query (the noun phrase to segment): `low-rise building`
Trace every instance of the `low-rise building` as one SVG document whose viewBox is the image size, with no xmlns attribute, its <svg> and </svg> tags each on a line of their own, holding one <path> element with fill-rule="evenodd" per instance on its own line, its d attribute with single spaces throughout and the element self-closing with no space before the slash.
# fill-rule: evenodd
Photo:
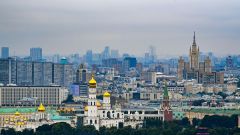
<svg viewBox="0 0 240 135">
<path fill-rule="evenodd" d="M 27 87 L 29 86 L 0 86 L 0 106 L 8 106 L 27 105 L 34 105 L 42 103 L 46 105 L 59 105 L 66 99 L 68 94 L 68 90 L 66 88 L 58 86 L 45 86 L 41 87 L 35 86 Z M 32 99 L 32 102 L 28 102 L 28 104 L 23 104 L 23 102 L 22 101 L 27 98 Z"/>
</svg>

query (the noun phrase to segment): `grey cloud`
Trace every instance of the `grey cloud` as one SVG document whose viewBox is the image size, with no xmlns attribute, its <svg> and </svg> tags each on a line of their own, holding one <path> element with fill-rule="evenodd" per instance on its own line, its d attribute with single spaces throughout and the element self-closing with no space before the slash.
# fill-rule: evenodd
<svg viewBox="0 0 240 135">
<path fill-rule="evenodd" d="M 220 55 L 232 53 L 239 54 L 240 50 L 237 46 L 239 46 L 240 25 L 240 16 L 239 12 L 240 6 L 240 1 L 234 0 L 224 1 L 226 0 L 196 0 L 192 1 L 188 0 L 172 0 L 168 1 L 162 0 L 73 0 L 20 0 L 1 0 L 0 5 L 0 46 L 5 45 L 11 46 L 12 50 L 16 50 L 16 54 L 27 54 L 30 47 L 38 46 L 43 48 L 45 54 L 52 54 L 57 53 L 68 54 L 78 52 L 82 54 L 88 49 L 92 49 L 97 52 L 102 51 L 103 47 L 107 45 L 116 49 L 120 49 L 120 52 L 126 52 L 138 55 L 142 55 L 147 49 L 149 45 L 154 45 L 157 49 L 158 56 L 175 55 L 180 55 L 188 53 L 188 49 L 192 41 L 192 32 L 197 30 L 197 41 L 200 46 L 202 51 L 212 51 Z"/>
</svg>

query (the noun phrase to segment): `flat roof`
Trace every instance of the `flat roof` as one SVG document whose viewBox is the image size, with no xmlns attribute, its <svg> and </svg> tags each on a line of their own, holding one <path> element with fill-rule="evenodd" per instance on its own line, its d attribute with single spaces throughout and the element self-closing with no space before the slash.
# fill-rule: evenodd
<svg viewBox="0 0 240 135">
<path fill-rule="evenodd" d="M 31 87 L 29 88 L 34 87 L 32 88 L 37 87 L 46 87 L 44 88 L 51 87 L 62 87 L 60 86 L 0 86 L 1 87 L 24 87 L 28 88 Z M 65 88 L 64 86 L 63 88 Z"/>
</svg>

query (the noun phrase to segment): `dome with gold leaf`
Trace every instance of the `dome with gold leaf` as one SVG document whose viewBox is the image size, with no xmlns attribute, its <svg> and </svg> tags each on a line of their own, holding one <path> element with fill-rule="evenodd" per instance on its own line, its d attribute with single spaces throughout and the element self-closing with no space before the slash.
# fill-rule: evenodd
<svg viewBox="0 0 240 135">
<path fill-rule="evenodd" d="M 20 116 L 20 114 L 17 110 L 14 115 L 16 116 Z"/>
<path fill-rule="evenodd" d="M 85 106 L 84 109 L 86 111 L 88 111 L 88 106 Z"/>
<path fill-rule="evenodd" d="M 111 96 L 109 92 L 106 91 L 103 95 L 103 97 L 110 97 Z"/>
<path fill-rule="evenodd" d="M 39 107 L 38 108 L 38 112 L 45 112 L 45 108 L 43 104 L 41 103 Z"/>
<path fill-rule="evenodd" d="M 96 83 L 97 85 L 96 79 L 95 81 L 93 74 L 92 77 L 90 81 L 89 82 L 89 87 L 92 88 L 96 88 Z"/>
<path fill-rule="evenodd" d="M 98 108 L 101 107 L 101 103 L 98 101 L 97 100 L 96 105 Z"/>
</svg>

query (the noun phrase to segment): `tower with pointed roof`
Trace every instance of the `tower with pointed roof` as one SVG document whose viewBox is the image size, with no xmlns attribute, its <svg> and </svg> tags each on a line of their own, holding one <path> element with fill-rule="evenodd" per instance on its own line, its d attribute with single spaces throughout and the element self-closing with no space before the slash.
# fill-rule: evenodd
<svg viewBox="0 0 240 135">
<path fill-rule="evenodd" d="M 178 60 L 178 68 L 177 73 L 178 79 L 179 81 L 186 80 L 193 80 L 193 79 L 197 81 L 197 83 L 204 84 L 223 84 L 224 82 L 224 74 L 225 73 L 221 72 L 212 71 L 212 67 L 211 58 L 208 56 L 203 60 L 200 61 L 200 55 L 199 46 L 197 46 L 196 41 L 195 33 L 194 31 L 193 42 L 191 46 L 190 45 L 189 54 L 189 61 L 187 62 L 186 60 L 186 63 L 182 57 Z"/>
<path fill-rule="evenodd" d="M 167 83 L 165 83 L 164 86 L 163 101 L 162 100 L 161 110 L 164 116 L 163 119 L 165 121 L 172 121 L 173 119 L 172 109 L 171 108 L 169 98 L 167 86 Z"/>
<path fill-rule="evenodd" d="M 190 60 L 190 68 L 194 70 L 198 70 L 199 66 L 199 47 L 197 47 L 196 42 L 195 35 L 195 31 L 194 33 L 192 46 L 190 48 L 190 52 L 189 56 Z"/>
<path fill-rule="evenodd" d="M 88 126 L 89 125 L 93 125 L 97 128 L 95 129 L 99 129 L 99 125 L 98 108 L 96 94 L 97 94 L 96 87 L 97 89 L 97 84 L 96 79 L 95 81 L 93 74 L 92 77 L 90 81 L 89 82 L 89 89 L 88 100 L 88 104 L 85 108 L 85 112 L 87 115 L 88 116 L 86 120 Z"/>
</svg>

